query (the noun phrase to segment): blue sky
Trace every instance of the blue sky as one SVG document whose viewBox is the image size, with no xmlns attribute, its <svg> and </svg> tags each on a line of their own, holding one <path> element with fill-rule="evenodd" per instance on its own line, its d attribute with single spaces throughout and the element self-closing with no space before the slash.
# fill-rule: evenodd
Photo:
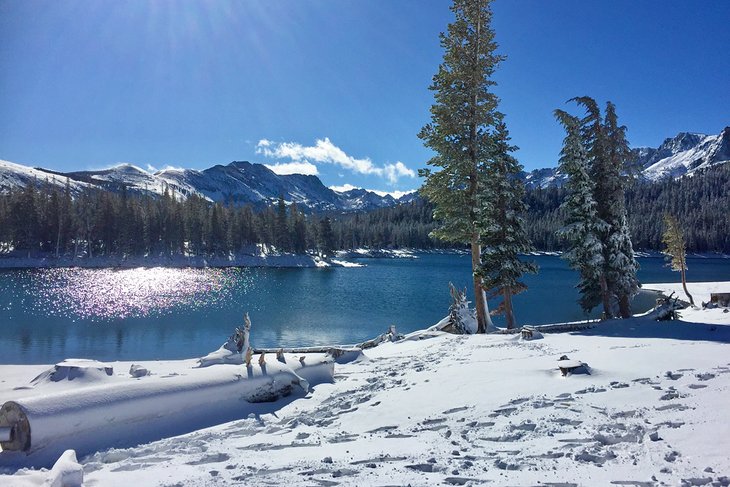
<svg viewBox="0 0 730 487">
<path fill-rule="evenodd" d="M 201 169 L 239 159 L 278 165 L 278 169 L 316 172 L 326 185 L 352 185 L 391 191 L 412 189 L 421 185 L 415 173 L 431 155 L 415 135 L 428 120 L 432 94 L 427 88 L 442 56 L 437 36 L 451 20 L 450 2 L 431 0 L 360 0 L 132 1 L 0 0 L 0 159 L 62 171 L 100 168 L 123 162 L 158 168 L 171 166 Z M 493 20 L 501 53 L 508 56 L 496 73 L 497 93 L 521 161 L 527 169 L 555 166 L 563 135 L 551 112 L 573 96 L 586 95 L 616 103 L 620 121 L 628 126 L 631 146 L 654 146 L 681 131 L 717 133 L 730 122 L 730 68 L 727 51 L 730 41 L 730 2 L 723 0 L 610 0 L 495 0 Z"/>
</svg>

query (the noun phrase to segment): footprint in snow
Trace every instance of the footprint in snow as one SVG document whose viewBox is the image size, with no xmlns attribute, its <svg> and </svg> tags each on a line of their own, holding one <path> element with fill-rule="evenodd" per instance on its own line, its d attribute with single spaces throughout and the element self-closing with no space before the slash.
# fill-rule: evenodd
<svg viewBox="0 0 730 487">
<path fill-rule="evenodd" d="M 597 393 L 606 392 L 606 388 L 594 387 L 596 386 L 591 386 L 589 387 L 575 392 L 578 394 Z"/>
</svg>

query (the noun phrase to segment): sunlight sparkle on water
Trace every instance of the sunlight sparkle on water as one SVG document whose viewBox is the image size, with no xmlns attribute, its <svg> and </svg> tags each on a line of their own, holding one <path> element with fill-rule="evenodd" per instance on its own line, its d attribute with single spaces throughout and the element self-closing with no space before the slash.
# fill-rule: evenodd
<svg viewBox="0 0 730 487">
<path fill-rule="evenodd" d="M 141 268 L 116 270 L 102 269 L 49 269 L 34 274 L 33 283 L 42 297 L 36 305 L 53 315 L 74 316 L 81 318 L 121 319 L 129 317 L 143 317 L 162 314 L 178 306 L 195 307 L 208 306 L 230 298 L 231 281 L 246 277 L 243 272 L 235 269 L 197 269 Z"/>
</svg>

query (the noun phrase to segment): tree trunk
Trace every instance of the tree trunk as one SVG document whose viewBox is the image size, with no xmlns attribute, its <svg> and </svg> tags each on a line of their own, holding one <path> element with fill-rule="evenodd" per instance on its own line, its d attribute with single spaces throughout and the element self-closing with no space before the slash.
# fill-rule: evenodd
<svg viewBox="0 0 730 487">
<path fill-rule="evenodd" d="M 475 295 L 475 301 L 477 324 L 477 333 L 486 333 L 488 324 L 491 324 L 486 297 L 481 285 L 481 280 L 476 273 L 476 271 L 480 263 L 480 255 L 481 251 L 480 246 L 473 238 L 471 244 L 472 266 L 473 280 Z"/>
<path fill-rule="evenodd" d="M 684 291 L 688 297 L 690 301 L 690 303 L 693 307 L 695 305 L 693 299 L 693 298 L 689 292 L 686 283 L 686 277 L 684 265 L 684 259 L 682 259 L 681 264 L 681 271 L 680 269 L 681 279 Z"/>
<path fill-rule="evenodd" d="M 619 297 L 619 310 L 620 314 L 623 319 L 629 318 L 632 316 L 629 296 L 624 294 Z"/>
<path fill-rule="evenodd" d="M 62 228 L 61 220 L 59 217 L 59 221 L 56 245 L 55 256 L 57 260 L 59 257 L 59 252 L 61 236 L 61 232 Z"/>
<path fill-rule="evenodd" d="M 609 319 L 613 317 L 610 295 L 609 294 L 607 282 L 605 276 L 601 275 L 599 280 L 600 284 L 601 292 L 605 318 Z"/>
<path fill-rule="evenodd" d="M 503 291 L 504 309 L 507 329 L 512 329 L 516 327 L 515 321 L 512 303 L 512 294 L 510 288 L 504 288 Z"/>
</svg>

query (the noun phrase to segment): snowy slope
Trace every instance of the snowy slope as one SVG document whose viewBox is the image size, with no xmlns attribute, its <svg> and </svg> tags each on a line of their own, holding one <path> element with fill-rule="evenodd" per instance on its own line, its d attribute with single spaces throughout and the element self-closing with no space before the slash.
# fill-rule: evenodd
<svg viewBox="0 0 730 487">
<path fill-rule="evenodd" d="M 71 179 L 67 176 L 21 165 L 7 161 L 0 160 L 0 193 L 22 188 L 29 184 L 35 184 L 42 185 L 46 184 L 63 189 L 68 182 L 72 192 L 77 193 L 83 190 L 88 184 Z"/>
<path fill-rule="evenodd" d="M 714 165 L 730 162 L 730 127 L 726 127 L 719 135 L 709 135 L 690 133 L 681 133 L 674 137 L 666 139 L 658 148 L 641 147 L 632 149 L 635 165 L 640 168 L 642 177 L 651 181 L 656 181 L 666 177 L 677 178 Z M 522 173 L 526 185 L 531 188 L 546 188 L 552 186 L 561 186 L 565 181 L 565 177 L 555 168 L 535 169 L 528 173 Z"/>
<path fill-rule="evenodd" d="M 666 177 L 679 177 L 710 166 L 730 161 L 730 127 L 726 127 L 719 135 L 710 135 L 682 133 L 671 139 L 666 139 L 658 149 L 654 150 L 644 149 L 640 154 L 639 161 L 643 170 L 643 174 L 647 179 L 654 180 Z"/>
<path fill-rule="evenodd" d="M 166 191 L 180 200 L 194 194 L 212 201 L 239 204 L 269 205 L 281 196 L 289 203 L 294 202 L 304 208 L 323 211 L 342 211 L 365 210 L 395 205 L 400 201 L 390 195 L 359 189 L 343 192 L 337 192 L 323 185 L 320 179 L 315 176 L 298 174 L 278 175 L 264 165 L 245 162 L 233 162 L 227 165 L 217 165 L 202 171 L 187 169 L 170 168 L 152 173 L 136 166 L 125 163 L 103 170 L 56 173 L 40 169 L 36 169 L 0 160 L 0 192 L 21 188 L 35 181 L 42 185 L 45 181 L 60 188 L 69 180 L 73 191 L 77 192 L 86 187 L 91 187 L 118 192 L 124 187 L 127 191 L 161 196 Z M 412 195 L 404 195 L 404 203 L 413 199 Z"/>
<path fill-rule="evenodd" d="M 724 417 L 730 386 L 730 312 L 693 310 L 687 321 L 657 323 L 643 318 L 605 322 L 581 333 L 545 334 L 542 339 L 524 340 L 518 335 L 457 336 L 438 333 L 415 333 L 410 340 L 385 344 L 366 351 L 367 358 L 335 366 L 335 382 L 318 384 L 306 398 L 272 404 L 269 412 L 131 448 L 105 449 L 81 458 L 86 485 L 122 486 L 133 485 L 332 485 L 355 486 L 382 485 L 643 485 L 727 485 L 730 472 L 730 424 Z M 16 398 L 24 391 L 12 390 L 43 369 L 38 366 L 1 366 L 0 397 Z M 8 469 L 0 484 L 12 486 L 32 485 L 47 472 Z M 587 363 L 589 374 L 560 375 L 556 362 L 563 355 Z M 164 375 L 190 369 L 188 361 L 142 363 Z M 697 299 L 706 300 L 711 289 L 726 288 L 729 283 L 690 284 Z M 671 289 L 675 285 L 647 284 L 650 288 Z M 122 371 L 130 364 L 115 364 Z"/>
</svg>

